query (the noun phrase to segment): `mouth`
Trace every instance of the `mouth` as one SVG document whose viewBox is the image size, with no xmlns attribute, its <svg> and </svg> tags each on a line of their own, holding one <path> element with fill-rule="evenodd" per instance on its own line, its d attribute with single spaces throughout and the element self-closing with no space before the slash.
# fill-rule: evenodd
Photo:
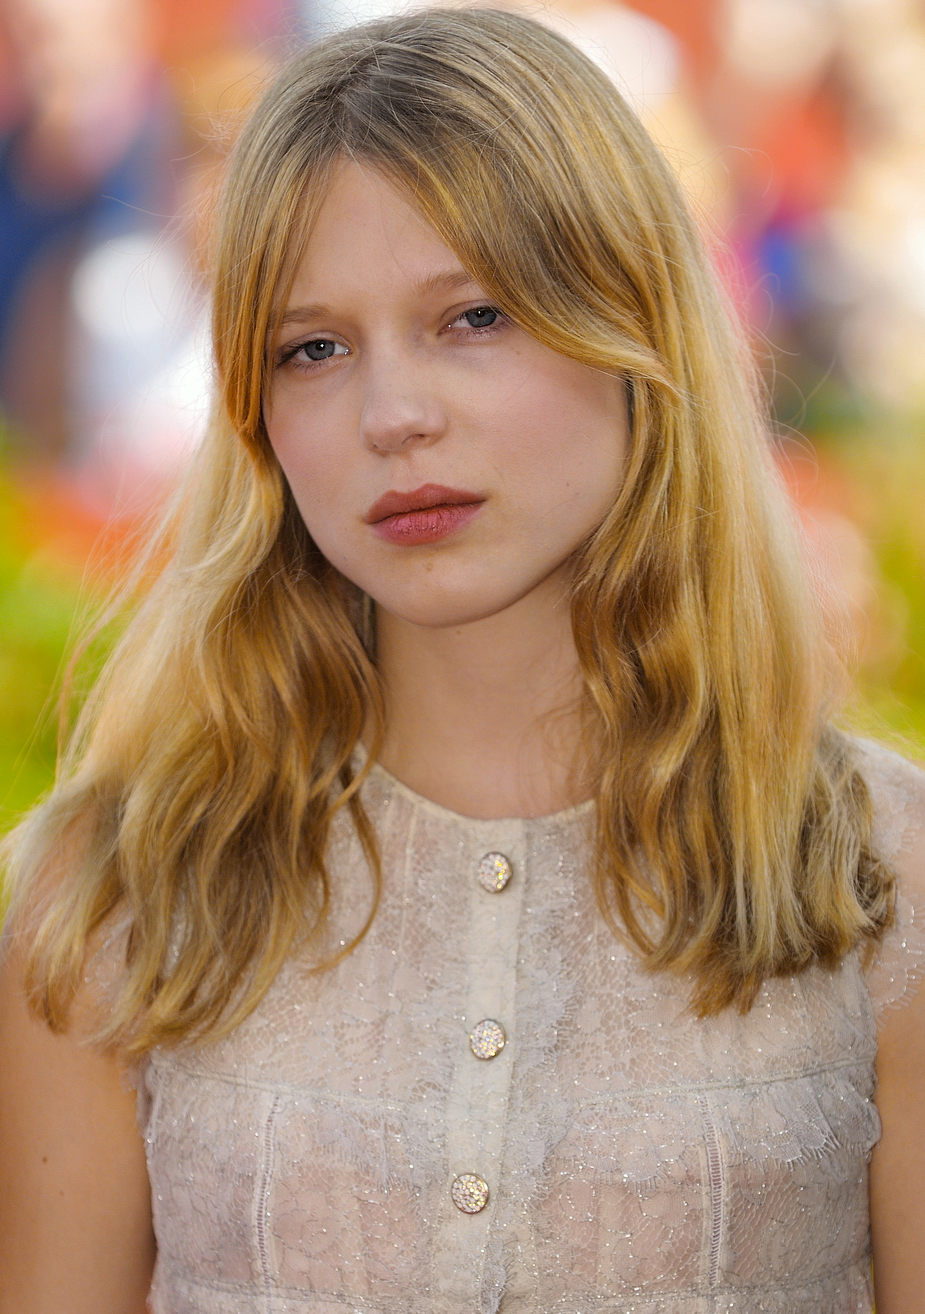
<svg viewBox="0 0 925 1314">
<path fill-rule="evenodd" d="M 428 484 L 406 493 L 390 491 L 372 505 L 364 518 L 379 536 L 396 545 L 411 546 L 437 541 L 461 528 L 477 515 L 485 499 L 477 493 L 432 484 Z"/>
</svg>

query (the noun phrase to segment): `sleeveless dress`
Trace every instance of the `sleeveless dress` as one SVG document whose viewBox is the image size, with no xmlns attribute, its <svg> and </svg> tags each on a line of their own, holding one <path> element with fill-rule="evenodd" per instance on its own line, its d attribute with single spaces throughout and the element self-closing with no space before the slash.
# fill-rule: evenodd
<svg viewBox="0 0 925 1314">
<path fill-rule="evenodd" d="M 586 873 L 592 805 L 536 820 L 471 821 L 421 798 L 374 766 L 363 796 L 381 841 L 384 876 L 381 906 L 365 939 L 334 968 L 313 975 L 309 960 L 292 957 L 256 1011 L 227 1040 L 151 1053 L 140 1075 L 139 1112 L 147 1147 L 159 1257 L 148 1305 L 153 1314 L 669 1314 L 870 1314 L 867 1162 L 880 1130 L 873 1097 L 878 1015 L 912 991 L 925 958 L 925 934 L 911 911 L 925 880 L 925 776 L 894 755 L 865 744 L 866 773 L 874 796 L 881 852 L 896 865 L 904 885 L 895 925 L 867 971 L 853 954 L 840 967 L 767 982 L 751 1012 L 699 1019 L 689 1011 L 687 981 L 648 973 L 601 921 Z M 337 890 L 331 926 L 334 942 L 347 940 L 367 917 L 371 884 L 359 845 L 345 821 L 334 838 L 330 864 Z"/>
</svg>

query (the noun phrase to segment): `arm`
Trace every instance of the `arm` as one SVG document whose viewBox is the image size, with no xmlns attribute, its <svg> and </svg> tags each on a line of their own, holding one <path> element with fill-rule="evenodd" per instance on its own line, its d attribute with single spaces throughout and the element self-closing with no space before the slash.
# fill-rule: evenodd
<svg viewBox="0 0 925 1314">
<path fill-rule="evenodd" d="M 884 1130 L 871 1159 L 870 1200 L 877 1314 L 925 1314 L 925 984 L 908 977 L 925 971 L 925 775 L 904 763 L 900 773 L 895 760 L 889 769 L 898 787 L 892 807 L 884 794 L 880 809 L 897 819 L 904 838 L 890 857 L 902 891 L 915 910 L 914 924 L 908 923 L 908 910 L 898 910 L 900 925 L 887 936 L 894 942 L 884 948 L 887 995 L 882 977 L 873 990 L 876 1001 L 906 993 L 901 1003 L 886 1011 L 879 1028 L 876 1101 Z"/>
<path fill-rule="evenodd" d="M 878 1084 L 876 1099 L 884 1133 L 871 1158 L 871 1217 L 877 1314 L 925 1314 L 925 988 L 920 987 L 914 998 L 888 1016 L 881 1033 L 877 1066 Z"/>
<path fill-rule="evenodd" d="M 142 1139 L 135 1120 L 135 1098 L 115 1058 L 79 1043 L 77 1023 L 65 1035 L 56 1035 L 28 1012 L 21 987 L 21 964 L 8 936 L 0 963 L 0 1314 L 144 1314 L 154 1258 L 150 1198 Z"/>
</svg>

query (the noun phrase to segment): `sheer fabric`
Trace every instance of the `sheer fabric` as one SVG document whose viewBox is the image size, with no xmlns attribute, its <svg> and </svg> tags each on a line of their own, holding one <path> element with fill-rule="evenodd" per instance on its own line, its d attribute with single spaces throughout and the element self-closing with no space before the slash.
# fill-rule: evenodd
<svg viewBox="0 0 925 1314">
<path fill-rule="evenodd" d="M 924 777 L 895 756 L 870 747 L 866 754 L 882 849 L 904 874 L 897 922 L 867 974 L 854 954 L 835 970 L 767 982 L 751 1012 L 700 1020 L 690 1014 L 686 981 L 646 974 L 600 920 L 586 875 L 591 805 L 537 820 L 472 821 L 427 802 L 375 767 L 363 795 L 380 837 L 385 865 L 382 904 L 367 938 L 333 970 L 312 975 L 308 959 L 291 959 L 256 1012 L 224 1042 L 152 1053 L 142 1074 L 140 1095 L 159 1254 L 149 1306 L 154 1314 L 406 1314 L 529 1314 L 711 1314 L 735 1310 L 783 1314 L 860 1314 L 871 1310 L 866 1164 L 880 1129 L 873 1098 L 877 1015 L 912 991 L 925 958 L 925 937 L 911 911 L 925 872 L 920 821 L 925 812 Z M 337 888 L 332 937 L 347 940 L 367 915 L 371 885 L 359 846 L 344 823 L 330 855 Z M 471 1173 L 488 1187 L 488 1202 L 479 1212 L 463 1213 L 452 1200 L 453 1179 Z M 477 1058 L 468 1037 L 484 1019 L 500 1023 L 506 1042 L 494 1058 Z M 488 853 L 505 855 L 514 874 L 503 889 L 490 891 L 478 881 L 479 862 Z"/>
</svg>

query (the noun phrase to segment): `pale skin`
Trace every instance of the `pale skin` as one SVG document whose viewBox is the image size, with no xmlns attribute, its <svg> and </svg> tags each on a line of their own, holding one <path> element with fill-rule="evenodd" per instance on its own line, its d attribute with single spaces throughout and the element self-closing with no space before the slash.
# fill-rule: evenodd
<svg viewBox="0 0 925 1314">
<path fill-rule="evenodd" d="M 311 532 L 330 560 L 376 600 L 379 660 L 387 691 L 388 724 L 382 763 L 413 789 L 460 813 L 477 817 L 538 816 L 579 801 L 585 794 L 575 764 L 582 730 L 575 708 L 581 680 L 569 626 L 567 592 L 571 557 L 611 504 L 619 488 L 627 433 L 622 391 L 613 381 L 557 355 L 502 317 L 491 318 L 491 303 L 418 212 L 375 170 L 350 163 L 336 176 L 292 288 L 287 322 L 273 350 L 273 382 L 265 411 L 269 436 Z M 133 1094 L 116 1059 L 80 1043 L 90 1021 L 88 1000 L 80 1001 L 68 1034 L 55 1037 L 27 1011 L 20 986 L 21 960 L 9 933 L 0 981 L 0 1314 L 143 1314 L 154 1255 L 149 1189 Z M 878 1314 L 925 1314 L 925 995 L 924 991 L 890 1016 L 883 1030 L 878 1071 L 883 1137 L 873 1156 L 871 1188 Z M 427 545 L 405 546 L 383 540 L 365 519 L 370 506 L 389 490 L 406 492 L 430 483 L 472 491 L 480 509 L 462 529 Z M 925 842 L 909 856 L 910 869 L 925 870 Z"/>
</svg>

